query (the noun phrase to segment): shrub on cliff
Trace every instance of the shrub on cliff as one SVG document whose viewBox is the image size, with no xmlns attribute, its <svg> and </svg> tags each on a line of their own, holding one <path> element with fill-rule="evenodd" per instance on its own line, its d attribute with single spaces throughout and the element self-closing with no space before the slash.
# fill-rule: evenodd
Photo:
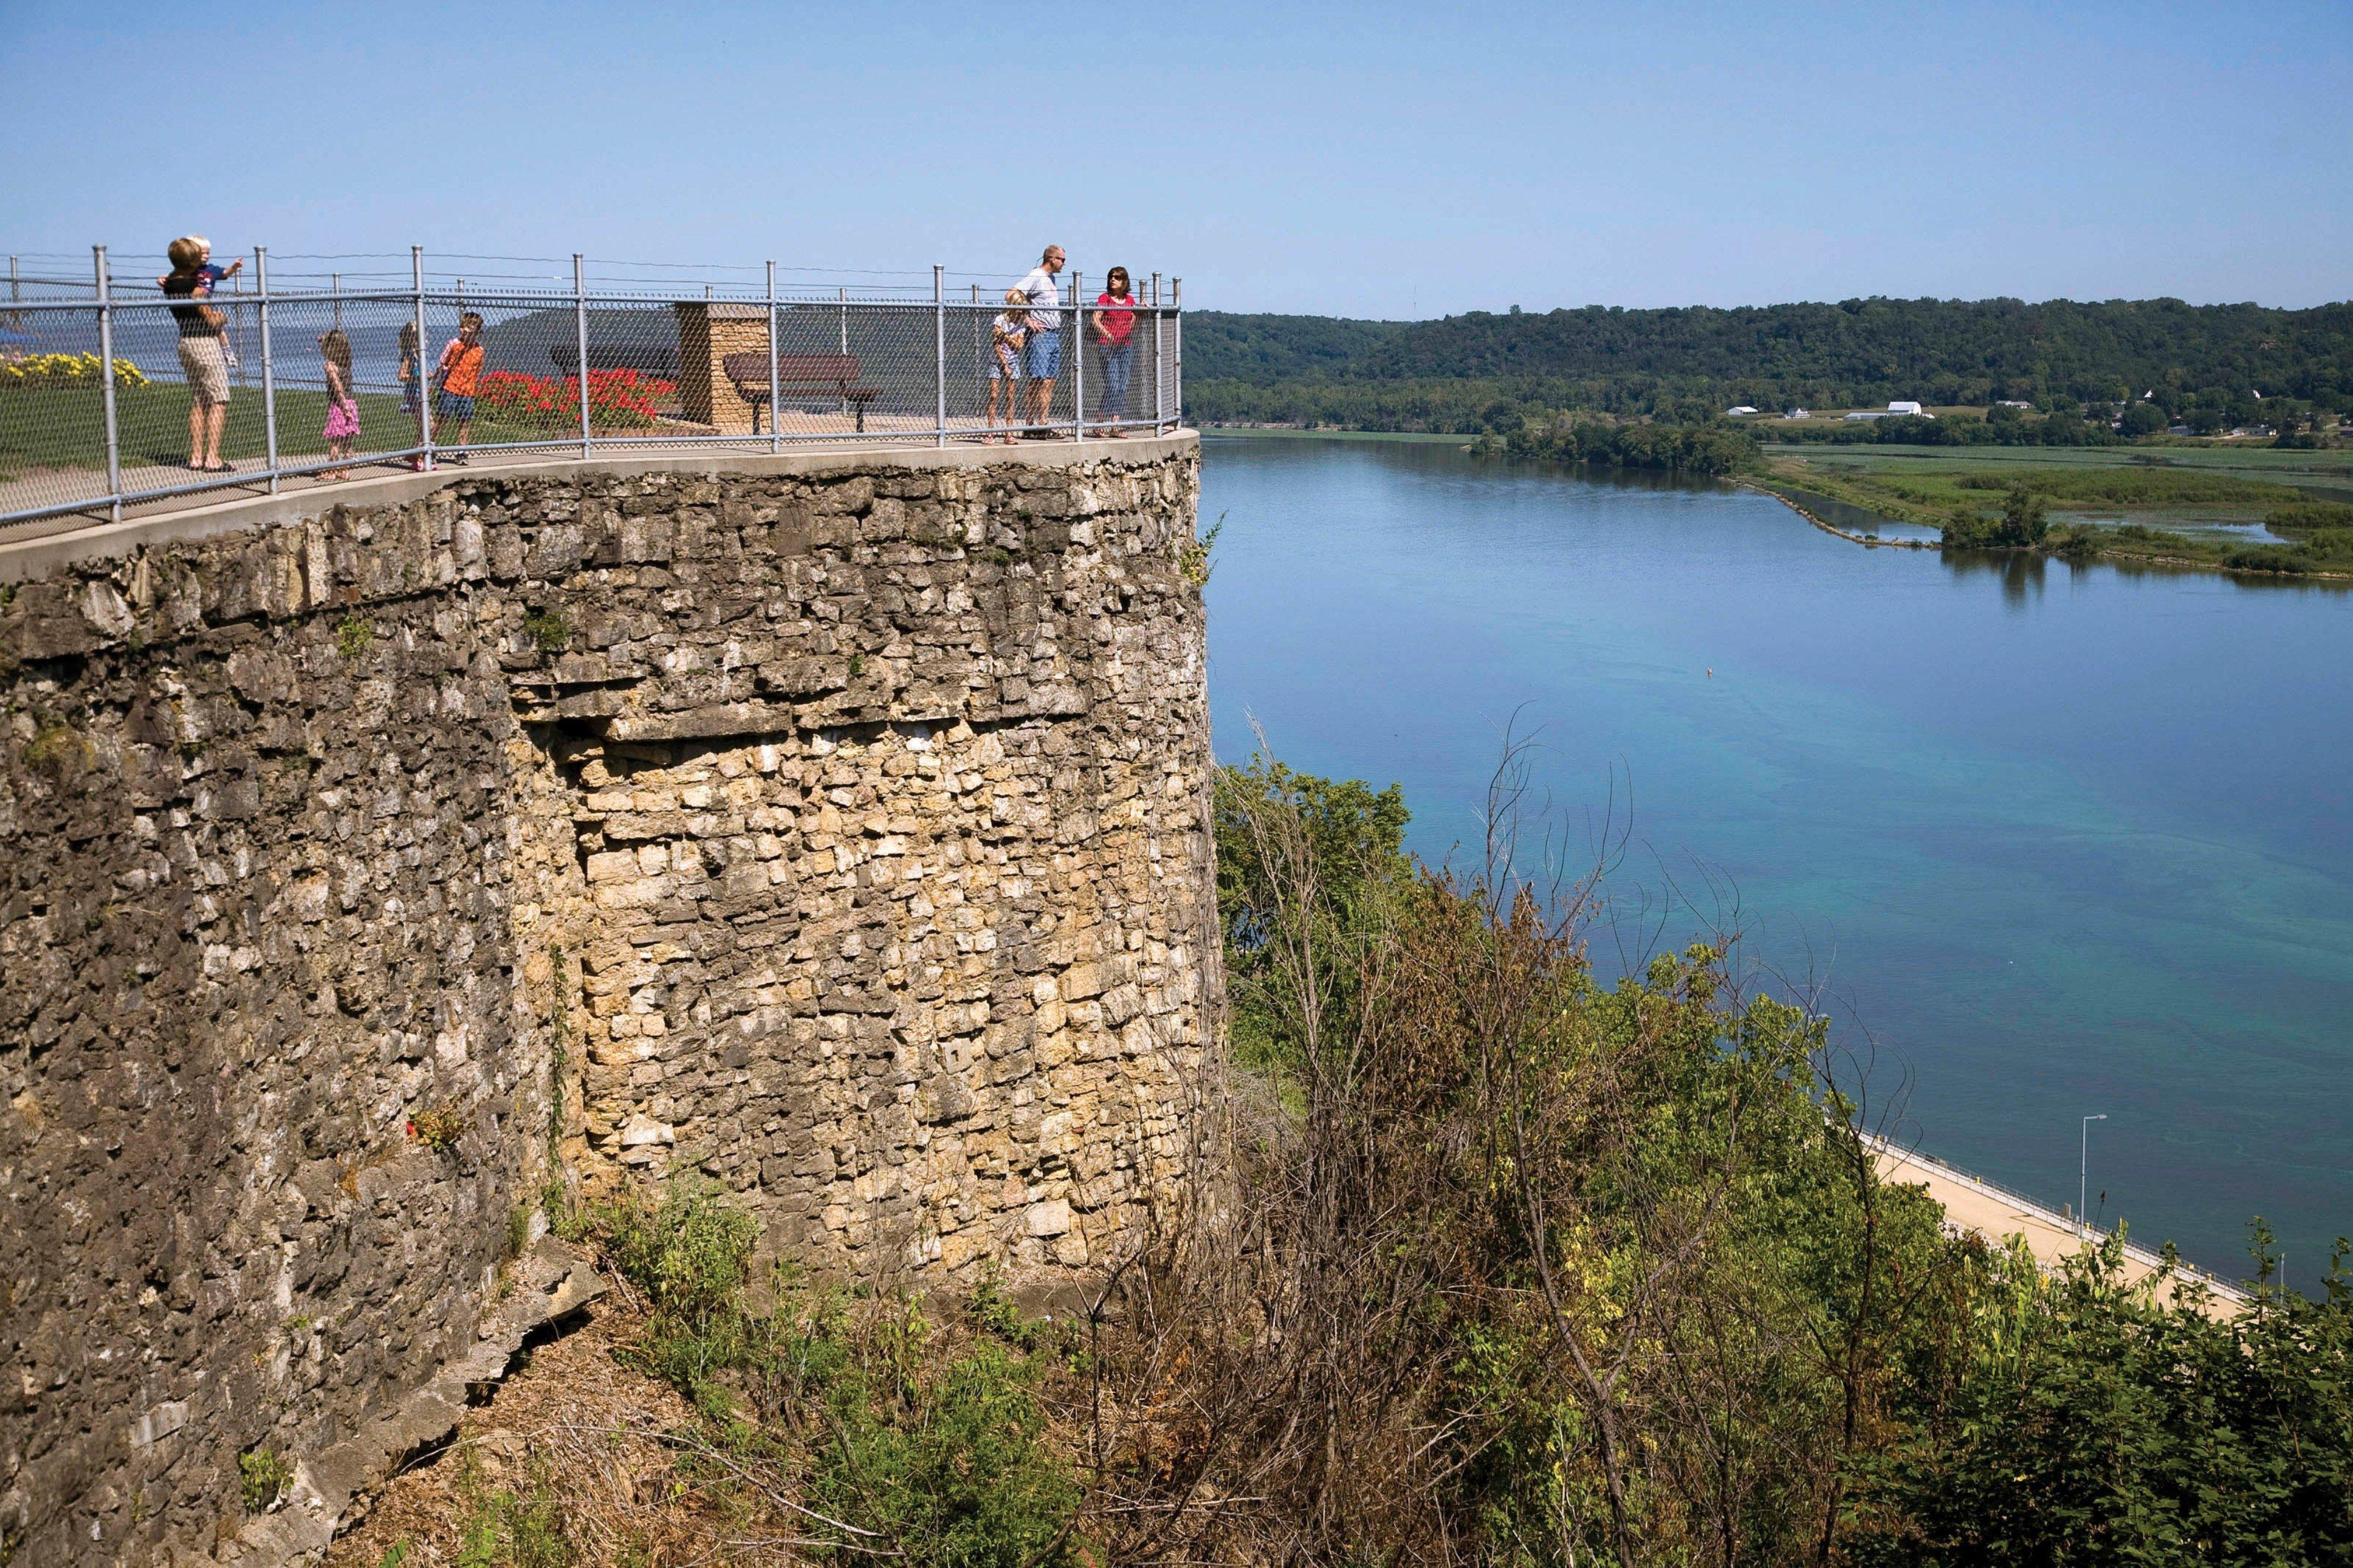
<svg viewBox="0 0 2353 1568">
<path fill-rule="evenodd" d="M 1285 1094 L 1233 1107 L 1234 1184 L 1196 1239 L 1176 1238 L 1125 1275 L 1096 1371 L 1113 1411 L 1177 1413 L 1097 1421 L 1092 1441 L 1121 1480 L 1121 1508 L 1099 1527 L 1116 1560 L 2005 1563 L 2345 1561 L 2353 1545 L 2353 1294 L 2337 1263 L 2318 1304 L 2261 1288 L 2253 1313 L 2224 1322 L 2122 1283 L 2116 1247 L 2047 1280 L 2028 1257 L 1943 1233 L 1941 1212 L 1920 1189 L 1884 1185 L 1864 1139 L 1872 1080 L 1832 1051 L 1820 1016 L 1796 1002 L 1746 993 L 1725 950 L 1704 943 L 1601 984 L 1581 945 L 1595 885 L 1538 886 L 1521 875 L 1510 782 L 1490 801 L 1495 837 L 1468 877 L 1396 868 L 1390 841 L 1362 789 L 1259 764 L 1224 779 L 1218 818 L 1226 886 L 1259 889 L 1228 927 L 1239 1016 L 1261 1014 Z"/>
<path fill-rule="evenodd" d="M 628 1359 L 680 1389 L 702 1417 L 687 1446 L 706 1458 L 695 1473 L 724 1508 L 754 1512 L 780 1497 L 795 1499 L 781 1532 L 816 1552 L 858 1560 L 879 1555 L 947 1568 L 1054 1568 L 1080 1562 L 1079 1488 L 1069 1463 L 1046 1442 L 1041 1385 L 1066 1360 L 1070 1347 L 1028 1324 L 987 1289 L 936 1322 L 915 1297 L 857 1295 L 813 1287 L 780 1265 L 764 1280 L 754 1279 L 755 1221 L 709 1186 L 689 1177 L 676 1180 L 655 1205 L 630 1194 L 573 1216 L 566 1226 L 641 1296 L 649 1315 Z"/>
</svg>

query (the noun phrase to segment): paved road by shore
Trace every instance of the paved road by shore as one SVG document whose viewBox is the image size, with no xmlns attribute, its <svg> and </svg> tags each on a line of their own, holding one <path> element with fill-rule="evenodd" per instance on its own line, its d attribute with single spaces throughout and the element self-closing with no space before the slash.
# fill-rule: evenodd
<svg viewBox="0 0 2353 1568">
<path fill-rule="evenodd" d="M 2087 1242 L 2066 1216 L 1917 1152 L 1874 1138 L 1883 1181 L 1922 1185 L 1944 1206 L 1948 1222 L 2000 1243 L 2013 1235 L 2021 1236 L 2037 1262 L 2048 1269 L 2105 1238 L 2105 1233 L 2094 1228 Z M 2236 1286 L 2199 1275 L 2212 1290 L 2205 1310 L 2211 1318 L 2232 1318 L 2245 1309 L 2249 1299 Z M 2164 1264 L 2158 1254 L 2127 1242 L 2122 1267 L 2126 1279 L 2137 1283 L 2160 1272 Z M 2161 1298 L 2170 1301 L 2178 1286 L 2170 1284 L 2162 1289 Z"/>
</svg>

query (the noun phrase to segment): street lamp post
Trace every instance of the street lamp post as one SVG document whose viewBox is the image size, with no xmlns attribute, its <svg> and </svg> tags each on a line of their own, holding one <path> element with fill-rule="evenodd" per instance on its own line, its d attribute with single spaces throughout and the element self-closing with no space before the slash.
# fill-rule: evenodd
<svg viewBox="0 0 2353 1568">
<path fill-rule="evenodd" d="M 2105 1113 L 2082 1117 L 2079 1155 L 2079 1200 L 2077 1210 L 2079 1238 L 2087 1238 L 2089 1231 L 2086 1215 L 2088 1156 L 2088 1126 L 2090 1121 L 2108 1119 Z"/>
</svg>

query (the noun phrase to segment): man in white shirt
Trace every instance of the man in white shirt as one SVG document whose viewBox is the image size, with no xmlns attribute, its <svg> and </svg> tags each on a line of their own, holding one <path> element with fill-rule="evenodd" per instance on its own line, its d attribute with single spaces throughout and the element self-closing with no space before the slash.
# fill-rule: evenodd
<svg viewBox="0 0 2353 1568">
<path fill-rule="evenodd" d="M 1029 302 L 1028 335 L 1023 353 L 1023 369 L 1029 391 L 1031 437 L 1043 438 L 1060 357 L 1060 328 L 1061 324 L 1059 289 L 1054 277 L 1065 267 L 1065 253 L 1058 245 L 1046 247 L 1039 264 L 1020 281 L 1018 289 Z"/>
</svg>

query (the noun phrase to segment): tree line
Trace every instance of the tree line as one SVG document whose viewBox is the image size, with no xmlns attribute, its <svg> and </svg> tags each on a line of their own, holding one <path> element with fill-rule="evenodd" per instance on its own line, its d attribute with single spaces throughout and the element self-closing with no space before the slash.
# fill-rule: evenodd
<svg viewBox="0 0 2353 1568">
<path fill-rule="evenodd" d="M 1456 431 L 1508 430 L 1514 410 L 1574 407 L 1624 415 L 1671 416 L 1681 403 L 1715 413 L 1744 403 L 1760 408 L 1874 406 L 1906 397 L 1935 405 L 1984 405 L 2014 399 L 2048 411 L 2147 401 L 2168 421 L 2247 423 L 2266 405 L 2338 414 L 2353 407 L 2353 303 L 2290 311 L 2251 305 L 2192 306 L 2178 300 L 2047 301 L 1873 299 L 1763 307 L 1475 312 L 1423 322 L 1366 321 L 1301 316 L 1200 312 L 1186 321 L 1187 413 L 1204 422 L 1287 423 Z"/>
<path fill-rule="evenodd" d="M 1761 449 L 1746 432 L 1724 425 L 1673 425 L 1647 422 L 1620 422 L 1602 416 L 1566 415 L 1544 422 L 1525 424 L 1506 437 L 1482 436 L 1472 448 L 1480 455 L 1505 454 L 1514 458 L 1701 475 L 1725 475 L 1754 469 L 1761 464 Z"/>
</svg>

